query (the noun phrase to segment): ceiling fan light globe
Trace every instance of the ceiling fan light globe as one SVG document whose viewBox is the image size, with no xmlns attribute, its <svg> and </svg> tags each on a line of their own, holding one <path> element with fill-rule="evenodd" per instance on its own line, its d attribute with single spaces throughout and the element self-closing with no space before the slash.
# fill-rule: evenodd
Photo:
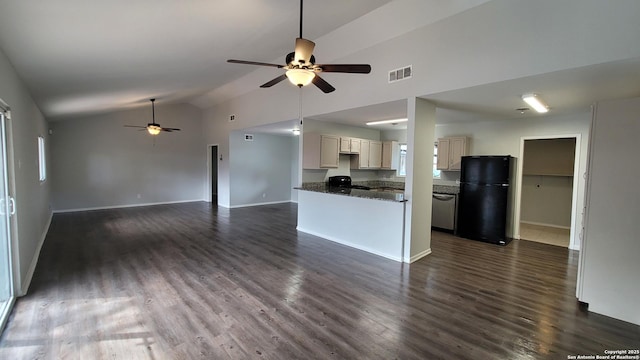
<svg viewBox="0 0 640 360">
<path fill-rule="evenodd" d="M 301 87 L 310 84 L 315 76 L 315 74 L 313 71 L 304 69 L 290 69 L 286 71 L 286 75 L 290 82 L 295 85 Z"/>
<path fill-rule="evenodd" d="M 158 126 L 151 125 L 147 127 L 147 131 L 152 135 L 157 135 L 161 132 L 161 128 Z"/>
</svg>

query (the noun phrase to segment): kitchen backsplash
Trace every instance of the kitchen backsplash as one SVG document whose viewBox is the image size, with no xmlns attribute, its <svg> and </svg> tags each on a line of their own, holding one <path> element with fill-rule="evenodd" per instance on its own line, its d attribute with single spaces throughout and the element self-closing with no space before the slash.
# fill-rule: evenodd
<svg viewBox="0 0 640 360">
<path fill-rule="evenodd" d="M 350 155 L 341 154 L 339 158 L 339 167 L 334 169 L 303 169 L 302 183 L 326 182 L 330 176 L 344 175 L 351 176 L 353 182 L 360 181 L 372 181 L 377 180 L 384 181 L 399 182 L 404 183 L 404 177 L 396 177 L 396 171 L 390 170 L 359 170 L 351 169 Z"/>
</svg>

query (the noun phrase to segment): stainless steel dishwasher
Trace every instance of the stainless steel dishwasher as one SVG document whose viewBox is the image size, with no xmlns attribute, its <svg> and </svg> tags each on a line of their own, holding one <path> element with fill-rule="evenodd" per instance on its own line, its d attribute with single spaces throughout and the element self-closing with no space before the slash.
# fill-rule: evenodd
<svg viewBox="0 0 640 360">
<path fill-rule="evenodd" d="M 457 195 L 453 194 L 447 194 L 433 193 L 432 206 L 432 227 L 453 231 L 455 231 L 456 207 Z"/>
</svg>

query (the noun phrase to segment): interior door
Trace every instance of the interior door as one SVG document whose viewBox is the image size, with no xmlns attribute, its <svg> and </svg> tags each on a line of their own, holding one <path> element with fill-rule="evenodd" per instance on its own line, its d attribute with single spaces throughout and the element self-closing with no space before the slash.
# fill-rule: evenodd
<svg viewBox="0 0 640 360">
<path fill-rule="evenodd" d="M 6 149 L 7 139 L 6 124 L 8 111 L 8 107 L 3 106 L 3 104 L 0 100 L 0 332 L 2 331 L 9 315 L 15 299 L 13 288 L 13 279 L 11 257 L 11 242 L 10 219 L 11 215 L 15 212 L 15 204 L 13 200 L 9 195 L 8 187 L 7 154 Z"/>
</svg>

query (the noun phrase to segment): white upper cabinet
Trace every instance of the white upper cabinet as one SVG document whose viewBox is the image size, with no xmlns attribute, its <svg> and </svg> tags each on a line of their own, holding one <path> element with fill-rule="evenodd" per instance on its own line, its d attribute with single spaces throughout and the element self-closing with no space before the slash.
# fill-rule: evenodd
<svg viewBox="0 0 640 360">
<path fill-rule="evenodd" d="M 381 168 L 391 170 L 397 170 L 399 165 L 399 143 L 396 141 L 384 141 L 382 145 L 382 164 Z"/>
<path fill-rule="evenodd" d="M 378 169 L 382 167 L 382 141 L 370 141 L 369 150 L 369 168 Z"/>
<path fill-rule="evenodd" d="M 447 138 L 438 138 L 437 165 L 437 170 L 448 170 L 459 171 L 461 168 L 461 157 L 467 155 L 468 143 L 467 137 L 447 137 Z"/>
<path fill-rule="evenodd" d="M 359 154 L 360 150 L 361 143 L 361 139 L 346 137 L 340 137 L 340 153 L 343 154 Z"/>
<path fill-rule="evenodd" d="M 370 151 L 370 140 L 363 139 L 359 139 L 360 148 L 358 156 L 351 156 L 351 169 L 369 169 Z"/>
<path fill-rule="evenodd" d="M 312 133 L 308 133 L 303 135 L 303 169 L 310 169 L 333 168 L 338 168 L 339 164 L 340 137 L 332 135 L 324 135 Z"/>
</svg>

